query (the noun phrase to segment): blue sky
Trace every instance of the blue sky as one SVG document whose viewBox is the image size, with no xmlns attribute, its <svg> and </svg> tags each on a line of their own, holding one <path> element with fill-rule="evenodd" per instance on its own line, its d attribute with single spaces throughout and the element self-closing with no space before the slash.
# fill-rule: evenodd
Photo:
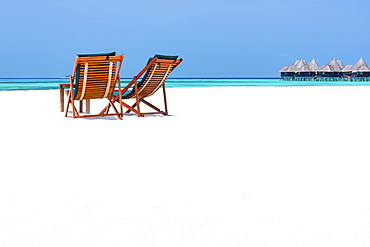
<svg viewBox="0 0 370 247">
<path fill-rule="evenodd" d="M 341 0 L 312 0 L 308 1 L 290 0 L 261 0 L 255 1 L 239 0 L 50 0 L 14 0 L 2 2 L 0 10 L 0 45 L 1 49 L 0 68 L 0 77 L 60 77 L 71 73 L 76 54 L 114 51 L 125 54 L 121 77 L 130 77 L 139 72 L 151 55 L 158 54 L 178 55 L 185 60 L 171 77 L 279 77 L 278 70 L 298 59 L 310 60 L 315 58 L 319 65 L 326 64 L 333 58 L 340 60 L 345 64 L 353 64 L 361 57 L 370 64 L 370 31 L 367 27 L 370 22 L 370 1 L 366 0 L 345 1 Z"/>
</svg>

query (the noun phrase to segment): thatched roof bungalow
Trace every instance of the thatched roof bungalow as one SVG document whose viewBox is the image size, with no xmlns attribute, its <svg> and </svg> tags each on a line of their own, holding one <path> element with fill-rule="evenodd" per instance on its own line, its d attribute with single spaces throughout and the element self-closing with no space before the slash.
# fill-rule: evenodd
<svg viewBox="0 0 370 247">
<path fill-rule="evenodd" d="M 308 65 L 305 60 L 297 60 L 290 66 L 285 66 L 279 71 L 282 79 L 295 80 L 306 80 L 307 78 L 311 80 L 315 80 L 317 78 L 327 78 L 346 79 L 356 77 L 365 77 L 370 79 L 370 68 L 362 58 L 357 61 L 354 65 L 344 65 L 342 61 L 333 58 L 328 64 L 319 66 L 314 58 Z"/>
<path fill-rule="evenodd" d="M 311 71 L 316 71 L 319 67 L 315 59 L 312 59 L 310 63 L 308 65 Z"/>
</svg>

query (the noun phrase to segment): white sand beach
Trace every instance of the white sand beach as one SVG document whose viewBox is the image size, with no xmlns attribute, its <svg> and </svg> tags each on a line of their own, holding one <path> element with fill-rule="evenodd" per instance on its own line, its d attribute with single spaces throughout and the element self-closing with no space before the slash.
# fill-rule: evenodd
<svg viewBox="0 0 370 247">
<path fill-rule="evenodd" d="M 370 199 L 368 191 L 370 187 L 369 171 L 370 159 L 370 87 L 231 87 L 219 88 L 169 88 L 167 92 L 170 116 L 166 117 L 159 116 L 140 118 L 130 115 L 119 121 L 79 119 L 65 118 L 59 109 L 59 90 L 0 92 L 1 111 L 0 220 L 0 246 L 47 246 L 90 247 L 123 246 L 180 247 L 270 246 L 299 247 L 312 246 L 370 246 Z M 92 112 L 104 103 L 92 101 Z M 160 94 L 151 99 L 159 104 Z"/>
</svg>

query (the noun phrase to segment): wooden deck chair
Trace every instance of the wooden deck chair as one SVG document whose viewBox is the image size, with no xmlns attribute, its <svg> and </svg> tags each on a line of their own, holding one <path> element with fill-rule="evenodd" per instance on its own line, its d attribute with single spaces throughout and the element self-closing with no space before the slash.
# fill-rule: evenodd
<svg viewBox="0 0 370 247">
<path fill-rule="evenodd" d="M 72 75 L 70 79 L 70 87 L 64 90 L 68 96 L 68 101 L 65 112 L 65 116 L 68 117 L 68 109 L 71 104 L 73 118 L 93 117 L 104 116 L 118 116 L 118 118 L 122 120 L 123 110 L 122 106 L 118 111 L 112 102 L 112 97 L 116 86 L 121 90 L 120 79 L 120 72 L 124 55 L 116 56 L 115 52 L 110 53 L 78 55 L 77 55 Z M 95 115 L 91 114 L 80 115 L 75 106 L 75 101 L 78 101 L 94 99 L 102 99 L 104 98 L 108 99 L 109 103 L 115 111 L 114 113 L 109 113 L 109 109 L 105 112 L 100 113 Z M 119 94 L 116 100 L 122 102 L 121 94 Z"/>
<path fill-rule="evenodd" d="M 133 79 L 127 86 L 122 89 L 122 99 L 134 99 L 137 101 L 131 106 L 124 102 L 120 104 L 128 109 L 126 113 L 133 111 L 135 113 L 140 117 L 142 117 L 147 114 L 159 114 L 168 115 L 167 101 L 166 99 L 165 82 L 168 77 L 173 70 L 184 60 L 182 59 L 178 59 L 178 56 L 173 56 L 155 55 L 154 57 L 149 59 L 147 64 Z M 161 110 L 157 107 L 147 101 L 146 98 L 147 98 L 157 92 L 162 86 L 163 91 L 164 109 L 165 110 Z M 145 104 L 154 110 L 153 112 L 141 112 L 140 107 L 140 102 Z M 114 94 L 113 102 L 118 102 L 120 97 L 119 93 L 120 92 L 116 90 Z M 111 106 L 107 106 L 108 109 Z"/>
</svg>

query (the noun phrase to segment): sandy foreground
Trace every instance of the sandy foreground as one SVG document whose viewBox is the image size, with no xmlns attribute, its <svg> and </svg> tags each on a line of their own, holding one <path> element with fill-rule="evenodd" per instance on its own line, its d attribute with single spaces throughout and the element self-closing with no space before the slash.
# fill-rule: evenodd
<svg viewBox="0 0 370 247">
<path fill-rule="evenodd" d="M 123 121 L 95 120 L 66 118 L 59 110 L 59 90 L 0 92 L 1 115 L 0 216 L 0 246 L 90 246 L 132 246 L 185 247 L 212 246 L 285 246 L 370 246 L 370 171 L 370 87 L 284 87 L 278 88 L 247 87 L 243 88 L 169 88 L 167 92 L 171 117 L 158 116 L 142 118 L 126 115 Z M 92 111 L 101 107 L 106 102 L 92 101 Z M 160 97 L 153 96 L 152 102 L 160 105 Z"/>
</svg>

